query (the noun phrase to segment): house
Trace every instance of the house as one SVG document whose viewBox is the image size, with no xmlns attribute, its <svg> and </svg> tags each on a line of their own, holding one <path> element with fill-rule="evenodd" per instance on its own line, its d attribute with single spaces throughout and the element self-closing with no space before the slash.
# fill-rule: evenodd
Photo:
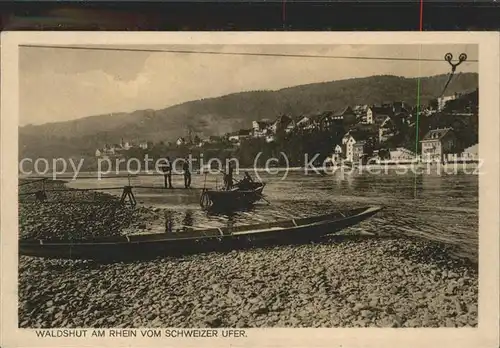
<svg viewBox="0 0 500 348">
<path fill-rule="evenodd" d="M 382 123 L 379 128 L 378 131 L 378 140 L 381 144 L 382 143 L 386 141 L 395 135 L 396 135 L 396 128 L 393 119 L 389 117 L 387 117 Z"/>
<path fill-rule="evenodd" d="M 110 156 L 115 156 L 119 150 L 119 146 L 117 147 L 116 143 L 114 146 L 106 144 L 105 145 L 102 149 L 96 149 L 95 154 L 96 157 L 108 158 L 106 157 Z"/>
<path fill-rule="evenodd" d="M 352 162 L 357 162 L 362 160 L 365 155 L 365 151 L 366 141 L 362 140 L 363 141 L 359 141 L 353 144 L 352 149 Z"/>
<path fill-rule="evenodd" d="M 275 136 L 272 134 L 268 135 L 266 137 L 266 142 L 269 143 L 274 142 L 275 140 Z"/>
<path fill-rule="evenodd" d="M 310 120 L 310 116 L 300 116 L 295 123 L 296 127 L 301 128 L 303 128 L 309 124 Z"/>
<path fill-rule="evenodd" d="M 320 128 L 321 126 L 321 122 L 323 115 L 321 114 L 313 114 L 315 115 L 311 115 L 308 117 L 308 121 L 307 123 L 303 128 L 307 130 L 315 130 Z"/>
<path fill-rule="evenodd" d="M 285 127 L 285 133 L 287 133 L 287 134 L 291 132 L 295 129 L 297 125 L 295 120 L 292 119 L 290 123 Z"/>
<path fill-rule="evenodd" d="M 478 152 L 478 144 L 473 145 L 465 149 L 461 155 L 461 157 L 465 160 L 477 160 L 479 159 Z"/>
<path fill-rule="evenodd" d="M 234 132 L 229 134 L 228 139 L 231 143 L 239 145 L 240 143 L 240 137 L 238 133 L 239 132 Z"/>
<path fill-rule="evenodd" d="M 437 128 L 429 131 L 420 142 L 422 150 L 422 158 L 426 160 L 437 161 L 442 160 L 444 156 L 452 152 L 457 144 L 457 140 L 452 128 L 442 128 L 444 129 Z"/>
<path fill-rule="evenodd" d="M 291 117 L 288 116 L 283 114 L 278 117 L 269 127 L 269 129 L 272 133 L 276 134 L 278 132 L 282 130 L 285 130 L 288 125 L 293 121 Z"/>
<path fill-rule="evenodd" d="M 356 123 L 356 115 L 351 107 L 347 106 L 341 110 L 334 112 L 326 112 L 322 114 L 321 121 L 321 127 L 327 129 L 336 124 L 351 125 Z"/>
<path fill-rule="evenodd" d="M 416 157 L 415 153 L 407 149 L 402 147 L 399 147 L 394 150 L 390 151 L 390 160 L 393 162 L 402 162 L 413 161 Z"/>
<path fill-rule="evenodd" d="M 311 115 L 307 115 L 299 117 L 295 123 L 295 128 L 299 128 L 305 130 L 312 130 L 317 129 L 320 127 L 320 123 L 322 116 L 322 114 L 309 114 Z"/>
<path fill-rule="evenodd" d="M 353 162 L 353 147 L 356 142 L 357 142 L 355 136 L 356 134 L 352 132 L 347 132 L 342 139 L 342 143 L 345 147 L 345 158 L 349 161 Z"/>
<path fill-rule="evenodd" d="M 368 105 L 357 105 L 353 107 L 353 111 L 356 116 L 356 121 L 360 123 L 366 123 L 366 116 L 368 108 Z"/>
<path fill-rule="evenodd" d="M 396 123 L 397 124 L 409 123 L 411 116 L 410 110 L 410 106 L 406 105 L 404 102 L 400 101 L 401 102 L 393 102 L 392 107 L 392 118 Z"/>
<path fill-rule="evenodd" d="M 185 138 L 181 137 L 179 137 L 176 141 L 176 145 L 179 146 L 186 144 L 186 142 Z"/>
<path fill-rule="evenodd" d="M 392 107 L 393 113 L 408 112 L 409 108 L 403 101 L 392 102 Z"/>
<path fill-rule="evenodd" d="M 392 117 L 394 113 L 392 107 L 384 106 L 380 107 L 374 106 L 370 106 L 367 111 L 366 118 L 366 123 L 369 124 L 376 124 L 380 125 L 381 124 L 385 121 L 387 117 Z"/>
<path fill-rule="evenodd" d="M 228 139 L 228 140 L 234 144 L 239 145 L 240 145 L 241 141 L 241 140 L 249 138 L 251 136 L 252 130 L 240 130 L 229 134 Z"/>
<path fill-rule="evenodd" d="M 115 146 L 120 148 L 122 150 L 129 150 L 132 146 L 128 141 L 126 142 L 125 143 L 122 137 L 120 144 L 115 145 Z"/>
<path fill-rule="evenodd" d="M 343 149 L 341 145 L 339 144 L 335 146 L 334 150 L 334 154 L 342 155 L 341 154 L 343 153 Z"/>
<path fill-rule="evenodd" d="M 452 100 L 455 100 L 457 96 L 456 94 L 454 95 L 441 97 L 437 99 L 437 107 L 438 111 L 442 111 L 446 105 L 446 103 Z"/>
<path fill-rule="evenodd" d="M 148 149 L 149 145 L 148 142 L 140 142 L 139 144 L 139 148 L 140 148 L 144 150 Z"/>
<path fill-rule="evenodd" d="M 253 133 L 254 137 L 264 137 L 268 133 L 269 127 L 275 122 L 265 119 L 258 121 L 253 121 L 252 124 Z"/>
<path fill-rule="evenodd" d="M 342 160 L 344 151 L 342 145 L 339 144 L 335 146 L 332 157 L 332 161 L 335 162 L 339 162 Z"/>
</svg>

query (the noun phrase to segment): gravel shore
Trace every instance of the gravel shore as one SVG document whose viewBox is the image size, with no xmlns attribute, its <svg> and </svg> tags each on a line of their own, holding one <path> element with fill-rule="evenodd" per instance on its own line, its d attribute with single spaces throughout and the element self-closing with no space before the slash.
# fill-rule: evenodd
<svg viewBox="0 0 500 348">
<path fill-rule="evenodd" d="M 196 255 L 183 258 L 168 258 L 145 262 L 102 264 L 86 261 L 50 260 L 20 256 L 19 261 L 19 324 L 21 328 L 90 327 L 98 328 L 179 327 L 449 327 L 477 326 L 478 278 L 476 266 L 447 257 L 445 245 L 417 239 L 369 236 L 335 236 L 323 243 Z M 21 238 L 71 237 L 110 234 L 143 224 L 161 213 L 147 208 L 133 209 L 111 205 L 101 213 L 102 205 L 43 204 L 20 203 Z M 97 222 L 93 228 L 75 236 L 69 232 L 89 220 Z M 41 221 L 32 216 L 56 214 Z M 78 220 L 80 225 L 67 225 L 74 220 Z"/>
<path fill-rule="evenodd" d="M 19 238 L 24 239 L 86 239 L 99 236 L 109 236 L 125 234 L 132 230 L 146 230 L 151 229 L 151 225 L 160 219 L 159 209 L 151 209 L 143 207 L 133 207 L 120 205 L 117 197 L 104 193 L 93 191 L 69 191 L 65 192 L 48 192 L 48 202 L 37 202 L 32 195 L 26 196 L 20 196 L 19 213 Z M 46 189 L 55 190 L 66 189 L 63 181 L 49 181 L 45 185 Z M 37 191 L 42 183 L 36 183 L 20 187 L 20 193 Z"/>
</svg>

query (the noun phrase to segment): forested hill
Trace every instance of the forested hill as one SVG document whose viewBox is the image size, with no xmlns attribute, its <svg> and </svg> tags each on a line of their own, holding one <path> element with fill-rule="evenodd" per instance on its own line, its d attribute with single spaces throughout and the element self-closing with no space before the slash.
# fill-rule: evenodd
<svg viewBox="0 0 500 348">
<path fill-rule="evenodd" d="M 417 98 L 417 79 L 385 75 L 295 86 L 275 91 L 257 91 L 236 93 L 216 98 L 205 99 L 188 102 L 160 110 L 144 110 L 127 113 L 93 116 L 73 121 L 53 123 L 36 126 L 31 125 L 20 128 L 20 157 L 50 157 L 69 156 L 92 152 L 106 143 L 118 143 L 121 138 L 130 141 L 174 141 L 177 137 L 186 135 L 189 130 L 202 137 L 221 134 L 252 126 L 251 121 L 266 118 L 273 119 L 282 113 L 296 116 L 327 110 L 338 110 L 348 105 L 365 104 L 376 104 L 395 101 L 402 101 L 415 106 Z M 439 75 L 421 79 L 420 104 L 426 104 L 429 100 L 440 96 L 449 75 Z M 478 75 L 474 73 L 458 74 L 454 77 L 445 94 L 447 95 L 457 92 L 470 91 L 478 87 Z"/>
</svg>

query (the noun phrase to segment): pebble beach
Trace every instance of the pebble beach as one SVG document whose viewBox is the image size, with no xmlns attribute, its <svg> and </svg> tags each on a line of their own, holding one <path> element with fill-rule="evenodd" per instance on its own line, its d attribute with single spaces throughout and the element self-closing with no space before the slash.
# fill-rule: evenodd
<svg viewBox="0 0 500 348">
<path fill-rule="evenodd" d="M 465 260 L 448 257 L 447 245 L 416 238 L 359 234 L 334 236 L 321 243 L 234 251 L 227 253 L 208 253 L 179 258 L 165 258 L 144 262 L 100 264 L 90 261 L 52 260 L 19 256 L 19 327 L 24 328 L 81 328 L 202 327 L 477 327 L 478 278 L 477 266 Z M 88 198 L 89 204 L 71 204 L 72 194 L 58 193 L 67 198 L 67 203 L 38 203 L 22 198 L 19 205 L 20 239 L 57 238 L 83 239 L 94 236 L 122 234 L 140 230 L 147 231 L 155 221 L 161 220 L 162 210 L 143 207 L 130 208 L 118 205 L 115 197 L 103 194 L 86 198 L 84 193 L 77 199 Z M 51 183 L 62 188 L 63 182 Z"/>
</svg>

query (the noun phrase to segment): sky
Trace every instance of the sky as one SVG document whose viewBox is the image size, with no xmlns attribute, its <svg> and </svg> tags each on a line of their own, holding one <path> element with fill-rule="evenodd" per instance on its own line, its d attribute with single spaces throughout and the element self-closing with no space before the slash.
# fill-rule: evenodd
<svg viewBox="0 0 500 348">
<path fill-rule="evenodd" d="M 19 71 L 20 125 L 65 121 L 96 115 L 147 109 L 160 109 L 187 101 L 220 96 L 237 92 L 257 90 L 274 90 L 304 84 L 388 74 L 409 77 L 428 76 L 449 73 L 452 67 L 442 59 L 447 52 L 452 52 L 455 61 L 462 52 L 467 54 L 469 60 L 478 60 L 477 45 L 456 45 L 303 45 L 206 45 L 146 46 L 133 48 L 172 50 L 320 55 L 410 58 L 437 59 L 442 61 L 433 62 L 336 59 L 222 55 L 182 53 L 113 51 L 20 47 L 19 52 Z M 464 62 L 457 68 L 457 72 L 478 72 L 478 63 Z M 106 46 L 111 48 L 124 46 Z"/>
</svg>

